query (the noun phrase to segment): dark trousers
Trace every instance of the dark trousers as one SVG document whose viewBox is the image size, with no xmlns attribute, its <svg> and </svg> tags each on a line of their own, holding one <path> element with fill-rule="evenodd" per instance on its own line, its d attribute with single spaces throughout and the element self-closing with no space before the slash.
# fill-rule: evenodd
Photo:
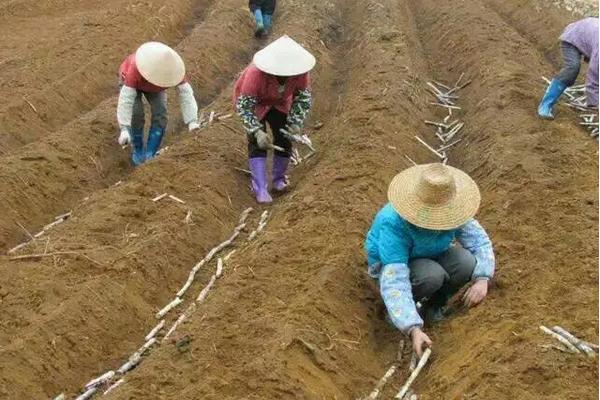
<svg viewBox="0 0 600 400">
<path fill-rule="evenodd" d="M 449 298 L 470 281 L 473 272 L 476 264 L 476 259 L 470 252 L 459 246 L 454 246 L 434 259 L 421 258 L 409 260 L 410 277 L 413 295 L 415 301 L 421 301 L 426 298 L 428 299 L 427 304 L 434 306 L 441 306 L 445 305 Z"/>
<path fill-rule="evenodd" d="M 275 150 L 275 154 L 282 157 L 290 157 L 291 153 L 292 145 L 291 141 L 282 134 L 280 130 L 286 126 L 287 120 L 287 115 L 273 108 L 272 108 L 261 122 L 263 126 L 263 130 L 267 132 L 266 124 L 269 125 L 273 135 L 273 144 L 284 149 L 283 152 Z M 248 148 L 249 158 L 267 157 L 267 150 L 260 149 L 257 144 L 256 138 L 252 135 L 248 137 Z"/>
<path fill-rule="evenodd" d="M 572 86 L 575 82 L 580 70 L 580 66 L 582 54 L 577 47 L 567 42 L 561 41 L 561 48 L 563 60 L 562 70 L 554 77 L 568 86 Z"/>
<path fill-rule="evenodd" d="M 253 14 L 256 9 L 261 9 L 262 12 L 269 15 L 273 15 L 276 7 L 276 0 L 249 0 L 249 6 L 251 13 L 252 11 Z"/>
</svg>

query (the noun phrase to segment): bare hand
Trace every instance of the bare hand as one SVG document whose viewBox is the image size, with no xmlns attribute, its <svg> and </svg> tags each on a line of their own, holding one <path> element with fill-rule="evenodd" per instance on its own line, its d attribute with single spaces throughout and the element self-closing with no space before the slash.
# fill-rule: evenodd
<svg viewBox="0 0 600 400">
<path fill-rule="evenodd" d="M 488 280 L 478 280 L 467 290 L 463 296 L 463 300 L 464 304 L 468 307 L 473 307 L 479 304 L 486 297 L 488 289 Z"/>
<path fill-rule="evenodd" d="M 431 339 L 418 327 L 412 330 L 410 335 L 411 335 L 413 350 L 417 355 L 420 359 L 426 348 L 431 347 L 432 343 Z"/>
</svg>

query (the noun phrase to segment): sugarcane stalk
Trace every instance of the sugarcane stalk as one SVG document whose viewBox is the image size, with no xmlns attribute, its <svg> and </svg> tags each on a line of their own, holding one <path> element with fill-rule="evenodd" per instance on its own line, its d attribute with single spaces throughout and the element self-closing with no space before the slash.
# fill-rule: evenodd
<svg viewBox="0 0 600 400">
<path fill-rule="evenodd" d="M 408 379 L 400 391 L 396 394 L 395 399 L 402 399 L 409 389 L 414 380 L 417 378 L 422 369 L 426 364 L 431 354 L 431 349 L 427 348 L 423 354 L 416 367 L 412 372 Z"/>
</svg>

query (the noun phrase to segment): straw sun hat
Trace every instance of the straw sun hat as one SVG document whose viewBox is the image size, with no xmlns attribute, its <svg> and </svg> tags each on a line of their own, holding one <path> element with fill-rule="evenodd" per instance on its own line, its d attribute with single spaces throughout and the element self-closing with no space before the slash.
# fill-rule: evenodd
<svg viewBox="0 0 600 400">
<path fill-rule="evenodd" d="M 289 36 L 285 35 L 270 44 L 255 54 L 253 60 L 254 65 L 260 70 L 270 75 L 286 77 L 303 74 L 311 70 L 316 63 L 315 57 Z"/>
<path fill-rule="evenodd" d="M 407 221 L 419 227 L 432 230 L 449 230 L 457 228 L 465 223 L 476 214 L 480 204 L 481 197 L 477 184 L 465 173 L 458 169 L 438 163 L 413 166 L 403 171 L 394 177 L 388 189 L 388 199 L 397 213 Z"/>
<path fill-rule="evenodd" d="M 158 42 L 148 42 L 141 45 L 135 53 L 135 62 L 138 70 L 145 79 L 152 84 L 164 88 L 174 87 L 183 81 L 185 74 L 185 66 L 183 61 L 177 52 L 165 44 Z"/>
</svg>

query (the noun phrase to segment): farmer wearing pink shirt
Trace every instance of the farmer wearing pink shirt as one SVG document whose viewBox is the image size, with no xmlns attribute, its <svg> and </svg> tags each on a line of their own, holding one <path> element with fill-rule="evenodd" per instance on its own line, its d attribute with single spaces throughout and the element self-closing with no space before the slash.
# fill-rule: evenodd
<svg viewBox="0 0 600 400">
<path fill-rule="evenodd" d="M 234 88 L 234 106 L 241 118 L 248 137 L 249 166 L 252 174 L 252 188 L 259 203 L 270 203 L 272 199 L 268 189 L 266 165 L 267 150 L 274 145 L 284 150 L 275 150 L 273 162 L 272 186 L 275 191 L 283 191 L 289 186 L 285 175 L 290 159 L 292 144 L 281 131 L 282 128 L 293 134 L 299 134 L 311 107 L 310 71 L 316 63 L 314 56 L 288 36 L 283 36 L 255 54 L 253 61 L 242 73 Z M 273 142 L 265 131 L 267 122 L 273 135 Z"/>
<path fill-rule="evenodd" d="M 121 88 L 117 108 L 117 117 L 121 132 L 118 141 L 120 145 L 133 144 L 132 158 L 133 164 L 137 166 L 154 157 L 159 149 L 167 124 L 167 101 L 166 88 L 177 86 L 183 118 L 190 131 L 199 129 L 197 114 L 198 108 L 191 86 L 185 78 L 185 66 L 183 61 L 177 53 L 167 45 L 157 42 L 149 42 L 140 46 L 137 51 L 126 58 L 121 65 L 119 71 Z M 142 96 L 146 97 L 151 109 L 151 123 L 146 146 L 144 146 L 144 126 L 145 120 Z"/>
</svg>

